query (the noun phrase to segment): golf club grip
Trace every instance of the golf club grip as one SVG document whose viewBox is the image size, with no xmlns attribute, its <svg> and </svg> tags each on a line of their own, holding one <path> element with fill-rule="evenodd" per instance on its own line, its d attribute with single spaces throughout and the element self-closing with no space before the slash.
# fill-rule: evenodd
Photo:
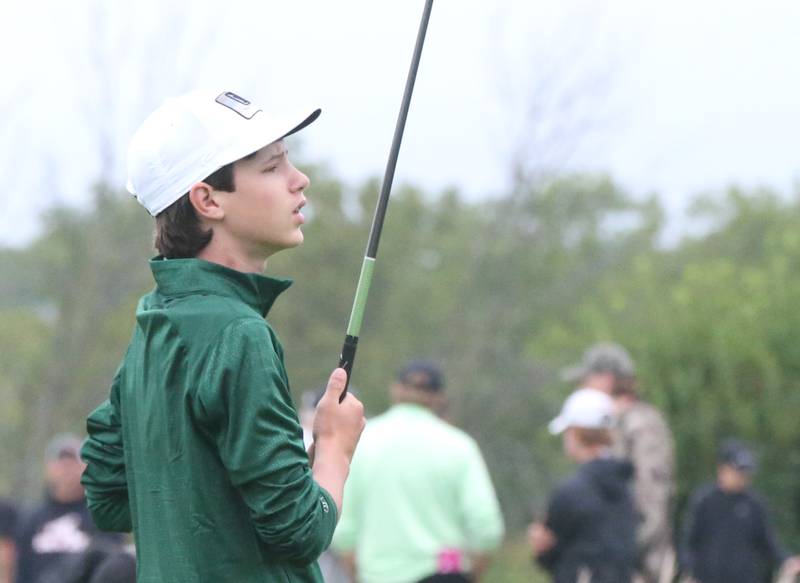
<svg viewBox="0 0 800 583">
<path fill-rule="evenodd" d="M 356 353 L 358 338 L 357 336 L 346 335 L 341 352 L 338 366 L 346 371 L 347 377 L 344 390 L 340 396 L 339 400 L 340 404 L 346 397 L 348 389 Z"/>
</svg>

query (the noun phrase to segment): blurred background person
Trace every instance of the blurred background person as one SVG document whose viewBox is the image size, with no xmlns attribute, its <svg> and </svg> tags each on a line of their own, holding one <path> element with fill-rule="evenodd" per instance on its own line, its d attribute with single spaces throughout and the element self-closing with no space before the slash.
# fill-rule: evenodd
<svg viewBox="0 0 800 583">
<path fill-rule="evenodd" d="M 63 558 L 58 569 L 51 569 L 38 578 L 37 583 L 135 583 L 136 577 L 136 566 L 135 551 L 132 545 L 125 546 L 119 541 L 95 537 L 85 551 L 72 554 Z"/>
<path fill-rule="evenodd" d="M 446 401 L 443 375 L 436 363 L 414 359 L 400 371 L 390 389 L 392 405 L 387 412 L 369 421 L 354 458 L 345 491 L 344 509 L 334 537 L 333 547 L 343 554 L 361 583 L 421 583 L 478 581 L 503 537 L 504 525 L 495 491 L 477 443 L 468 435 L 440 418 L 437 413 L 444 410 Z"/>
<path fill-rule="evenodd" d="M 800 557 L 790 557 L 778 542 L 764 503 L 750 487 L 756 463 L 752 453 L 741 441 L 730 439 L 723 442 L 719 448 L 716 483 L 699 487 L 693 494 L 688 509 L 681 540 L 680 564 L 686 581 L 701 583 L 763 583 L 771 581 L 775 571 L 780 567 L 791 581 L 800 570 Z"/>
<path fill-rule="evenodd" d="M 45 455 L 45 482 L 46 488 L 44 500 L 20 521 L 17 537 L 16 583 L 41 583 L 45 581 L 64 580 L 62 570 L 69 559 L 74 559 L 89 548 L 95 535 L 107 540 L 120 541 L 120 536 L 99 533 L 90 518 L 80 480 L 84 465 L 79 456 L 81 440 L 72 434 L 62 434 L 54 437 L 47 445 Z"/>
<path fill-rule="evenodd" d="M 136 583 L 136 562 L 134 553 L 126 551 L 118 551 L 106 557 L 97 567 L 93 572 L 87 583 Z"/>
<path fill-rule="evenodd" d="M 551 496 L 545 521 L 533 523 L 528 531 L 529 543 L 538 563 L 550 573 L 553 583 L 629 583 L 632 579 L 636 562 L 636 547 L 635 536 L 637 517 L 630 489 L 633 472 L 631 463 L 611 456 L 614 403 L 608 395 L 595 389 L 583 388 L 572 393 L 565 402 L 560 413 L 548 426 L 553 435 L 563 434 L 564 454 L 580 465 L 576 473 L 559 485 Z"/>
<path fill-rule="evenodd" d="M 616 343 L 604 342 L 591 346 L 584 354 L 581 362 L 566 369 L 562 375 L 565 380 L 577 383 L 580 387 L 598 389 L 613 398 L 616 415 L 613 446 L 614 454 L 630 461 L 634 468 L 633 492 L 635 505 L 640 517 L 637 533 L 637 571 L 635 580 L 644 583 L 666 583 L 672 580 L 675 570 L 675 555 L 673 543 L 672 505 L 675 488 L 675 461 L 673 437 L 665 418 L 659 410 L 639 397 L 633 359 L 625 348 Z"/>
</svg>

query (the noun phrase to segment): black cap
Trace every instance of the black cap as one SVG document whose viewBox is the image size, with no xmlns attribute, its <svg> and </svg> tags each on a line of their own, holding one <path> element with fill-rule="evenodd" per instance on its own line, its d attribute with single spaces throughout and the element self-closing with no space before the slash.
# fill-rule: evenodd
<svg viewBox="0 0 800 583">
<path fill-rule="evenodd" d="M 750 472 L 754 471 L 756 466 L 756 461 L 752 452 L 740 441 L 733 439 L 726 439 L 720 446 L 718 454 L 718 462 L 721 464 L 729 465 L 741 471 Z"/>
<path fill-rule="evenodd" d="M 409 387 L 434 392 L 441 391 L 444 387 L 444 381 L 442 372 L 438 365 L 433 362 L 424 360 L 411 360 L 398 372 L 397 379 L 398 382 Z"/>
</svg>

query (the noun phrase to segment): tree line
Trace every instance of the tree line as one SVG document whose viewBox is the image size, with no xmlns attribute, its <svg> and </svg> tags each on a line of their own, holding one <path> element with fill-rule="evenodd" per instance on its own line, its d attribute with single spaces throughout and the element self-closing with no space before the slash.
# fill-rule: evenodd
<svg viewBox="0 0 800 583">
<path fill-rule="evenodd" d="M 497 198 L 470 202 L 454 190 L 433 193 L 408 185 L 393 192 L 365 320 L 352 384 L 372 415 L 388 406 L 387 386 L 408 357 L 431 357 L 444 365 L 451 402 L 448 417 L 476 437 L 486 455 L 511 532 L 518 531 L 542 508 L 551 485 L 567 471 L 557 442 L 544 427 L 571 388 L 561 383 L 557 372 L 596 340 L 614 340 L 628 347 L 636 360 L 642 395 L 667 413 L 677 442 L 679 512 L 690 489 L 712 478 L 716 445 L 725 436 L 739 436 L 754 445 L 761 463 L 755 482 L 774 510 L 779 530 L 788 543 L 800 544 L 800 428 L 795 416 L 800 400 L 800 209 L 796 197 L 767 190 L 729 190 L 696 202 L 693 216 L 705 226 L 702 233 L 665 247 L 661 242 L 668 226 L 657 198 L 632 197 L 606 176 L 578 174 L 537 179 Z M 35 496 L 40 483 L 42 449 L 48 437 L 59 430 L 82 432 L 85 415 L 107 395 L 108 386 L 130 336 L 137 298 L 153 287 L 146 261 L 152 254 L 152 220 L 131 198 L 99 185 L 88 208 L 53 207 L 44 218 L 42 234 L 23 248 L 0 248 L 0 440 L 0 493 Z M 321 387 L 338 358 L 378 188 L 372 179 L 353 192 L 323 167 L 309 166 L 311 209 L 303 247 L 271 258 L 266 273 L 294 278 L 296 284 L 276 302 L 269 318 L 284 343 L 294 395 Z"/>
</svg>

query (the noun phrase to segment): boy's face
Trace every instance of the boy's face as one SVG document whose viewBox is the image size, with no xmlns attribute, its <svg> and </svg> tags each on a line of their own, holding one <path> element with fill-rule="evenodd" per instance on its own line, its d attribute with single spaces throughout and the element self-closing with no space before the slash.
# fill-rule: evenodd
<svg viewBox="0 0 800 583">
<path fill-rule="evenodd" d="M 562 442 L 563 450 L 567 457 L 574 461 L 580 461 L 580 454 L 581 450 L 579 441 L 577 438 L 575 427 L 569 427 L 562 433 Z"/>
<path fill-rule="evenodd" d="M 292 165 L 288 158 L 288 152 L 283 141 L 278 141 L 263 148 L 250 157 L 236 162 L 234 166 L 234 176 L 235 192 L 215 191 L 215 197 L 225 213 L 222 226 L 227 237 L 247 255 L 268 257 L 278 251 L 300 245 L 304 241 L 301 227 L 305 220 L 301 210 L 306 201 L 304 190 L 309 184 L 309 178 Z"/>
<path fill-rule="evenodd" d="M 752 478 L 750 473 L 728 464 L 720 464 L 718 467 L 718 483 L 722 491 L 734 493 L 743 491 L 750 485 Z"/>
</svg>

